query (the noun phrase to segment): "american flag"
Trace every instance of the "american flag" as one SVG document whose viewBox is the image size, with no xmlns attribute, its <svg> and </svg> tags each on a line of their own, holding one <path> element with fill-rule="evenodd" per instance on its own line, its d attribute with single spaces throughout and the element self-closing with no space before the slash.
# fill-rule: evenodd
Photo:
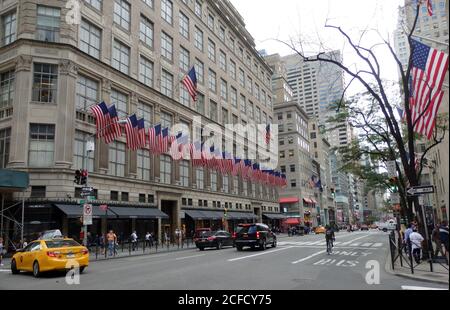
<svg viewBox="0 0 450 310">
<path fill-rule="evenodd" d="M 192 164 L 194 167 L 203 166 L 204 164 L 202 153 L 202 145 L 200 142 L 190 143 L 190 152 L 192 163 Z"/>
<path fill-rule="evenodd" d="M 232 158 L 230 154 L 226 152 L 223 152 L 223 157 L 224 167 L 225 173 L 232 173 L 233 169 L 233 162 Z"/>
<path fill-rule="evenodd" d="M 138 121 L 136 115 L 132 115 L 127 118 L 127 122 L 125 125 L 125 130 L 127 143 L 127 147 L 132 150 L 137 150 L 139 145 L 139 134 L 138 129 L 139 131 L 138 125 Z"/>
<path fill-rule="evenodd" d="M 237 158 L 234 158 L 233 163 L 232 175 L 235 176 L 237 176 L 241 169 L 241 159 Z"/>
<path fill-rule="evenodd" d="M 171 143 L 170 150 L 169 152 L 172 157 L 173 160 L 181 160 L 183 156 L 183 149 L 188 140 L 188 136 L 183 136 L 183 132 L 180 132 L 173 140 Z"/>
<path fill-rule="evenodd" d="M 161 125 L 159 124 L 155 126 L 148 129 L 148 133 L 147 138 L 148 138 L 148 142 L 147 144 L 150 152 L 152 153 L 156 153 L 157 149 L 157 139 L 161 134 Z"/>
<path fill-rule="evenodd" d="M 183 78 L 182 82 L 183 84 L 187 89 L 190 95 L 195 102 L 197 99 L 197 75 L 196 77 L 195 67 L 192 67 L 192 68 L 187 75 Z"/>
<path fill-rule="evenodd" d="M 164 128 L 162 131 L 158 141 L 158 153 L 160 153 L 160 154 L 168 152 L 169 148 L 169 143 L 170 139 L 169 132 L 169 128 Z"/>
<path fill-rule="evenodd" d="M 412 58 L 412 66 L 410 82 L 410 96 L 411 118 L 414 125 L 414 131 L 420 134 L 425 135 L 430 139 L 435 125 L 437 112 L 442 101 L 443 95 L 442 87 L 448 67 L 448 55 L 413 39 L 412 40 L 412 47 L 413 51 Z"/>
<path fill-rule="evenodd" d="M 105 127 L 109 124 L 110 117 L 108 108 L 105 102 L 101 102 L 101 103 L 95 106 L 91 107 L 91 110 L 96 119 L 96 125 L 97 137 L 101 137 L 104 136 L 104 131 Z"/>
<path fill-rule="evenodd" d="M 427 10 L 429 16 L 433 16 L 433 12 L 432 1 L 430 0 L 426 0 Z"/>
<path fill-rule="evenodd" d="M 146 144 L 145 124 L 145 121 L 143 118 L 138 120 L 138 127 L 139 143 L 138 148 L 145 148 Z"/>
<path fill-rule="evenodd" d="M 120 124 L 119 123 L 119 118 L 116 110 L 115 105 L 113 105 L 109 107 L 109 121 L 108 128 L 106 128 L 104 138 L 105 136 L 105 143 L 108 144 L 115 140 L 116 138 L 121 136 L 122 134 L 122 129 Z"/>
</svg>

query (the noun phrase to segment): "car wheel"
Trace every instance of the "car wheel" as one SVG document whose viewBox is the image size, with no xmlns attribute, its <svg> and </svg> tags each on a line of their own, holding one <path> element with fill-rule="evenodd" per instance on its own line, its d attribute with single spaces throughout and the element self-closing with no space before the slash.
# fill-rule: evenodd
<svg viewBox="0 0 450 310">
<path fill-rule="evenodd" d="M 11 270 L 12 274 L 19 274 L 20 272 L 17 268 L 15 259 L 13 259 L 11 263 Z"/>
<path fill-rule="evenodd" d="M 200 252 L 201 251 L 204 251 L 205 250 L 204 247 L 199 247 Z"/>
<path fill-rule="evenodd" d="M 79 272 L 81 275 L 84 271 L 86 266 L 82 266 L 81 268 L 80 266 Z"/>
<path fill-rule="evenodd" d="M 266 240 L 262 240 L 262 243 L 260 245 L 260 250 L 264 251 L 265 249 L 266 251 L 267 245 L 266 244 Z"/>
<path fill-rule="evenodd" d="M 277 240 L 278 239 L 274 238 L 272 244 L 272 248 L 275 248 L 277 245 Z"/>
<path fill-rule="evenodd" d="M 40 269 L 39 264 L 36 260 L 33 264 L 33 276 L 37 278 L 38 277 L 39 277 L 41 273 L 40 274 Z"/>
<path fill-rule="evenodd" d="M 242 249 L 242 246 L 236 246 L 237 251 L 242 251 L 243 247 Z"/>
<path fill-rule="evenodd" d="M 222 249 L 222 245 L 223 247 L 222 242 L 218 242 L 216 246 L 217 251 L 218 250 Z"/>
</svg>

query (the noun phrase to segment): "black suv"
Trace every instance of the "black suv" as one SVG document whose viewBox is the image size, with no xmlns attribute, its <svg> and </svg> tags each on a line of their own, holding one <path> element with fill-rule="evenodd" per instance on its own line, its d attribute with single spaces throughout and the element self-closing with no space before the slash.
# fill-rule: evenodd
<svg viewBox="0 0 450 310">
<path fill-rule="evenodd" d="M 276 235 L 270 230 L 268 226 L 264 224 L 257 223 L 255 224 L 239 224 L 237 230 L 233 235 L 235 241 L 235 245 L 238 251 L 242 251 L 243 247 L 248 246 L 253 249 L 257 247 L 261 250 L 265 250 L 267 247 L 267 245 L 271 245 L 272 247 L 276 247 L 277 243 Z"/>
</svg>

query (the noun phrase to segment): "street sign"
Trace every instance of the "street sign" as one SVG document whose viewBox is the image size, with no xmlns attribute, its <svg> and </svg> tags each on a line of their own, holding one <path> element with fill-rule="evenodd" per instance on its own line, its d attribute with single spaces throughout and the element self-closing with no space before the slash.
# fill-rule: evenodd
<svg viewBox="0 0 450 310">
<path fill-rule="evenodd" d="M 407 195 L 410 196 L 417 196 L 425 194 L 429 194 L 434 193 L 434 186 L 430 185 L 428 186 L 420 186 L 412 187 L 407 189 Z"/>
<path fill-rule="evenodd" d="M 81 190 L 81 194 L 80 192 L 81 197 L 85 197 L 92 196 L 94 192 L 94 188 L 92 187 L 82 187 Z"/>
<path fill-rule="evenodd" d="M 390 196 L 391 204 L 394 205 L 400 204 L 400 197 L 399 193 L 391 193 Z"/>
<path fill-rule="evenodd" d="M 423 206 L 424 204 L 424 198 L 422 195 L 418 197 L 418 199 L 419 205 Z"/>
<path fill-rule="evenodd" d="M 83 225 L 92 225 L 92 205 L 88 204 L 84 204 L 83 207 Z"/>
<path fill-rule="evenodd" d="M 388 177 L 391 178 L 397 177 L 396 162 L 397 161 L 390 161 L 386 162 L 386 164 L 388 173 Z"/>
</svg>

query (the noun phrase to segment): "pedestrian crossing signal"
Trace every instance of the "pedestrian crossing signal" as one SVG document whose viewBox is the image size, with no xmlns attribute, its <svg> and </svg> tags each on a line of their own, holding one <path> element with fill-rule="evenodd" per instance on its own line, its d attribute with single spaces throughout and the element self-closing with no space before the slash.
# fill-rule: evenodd
<svg viewBox="0 0 450 310">
<path fill-rule="evenodd" d="M 81 173 L 81 179 L 79 184 L 83 185 L 87 185 L 87 183 L 88 171 L 86 170 L 82 170 Z"/>
</svg>

